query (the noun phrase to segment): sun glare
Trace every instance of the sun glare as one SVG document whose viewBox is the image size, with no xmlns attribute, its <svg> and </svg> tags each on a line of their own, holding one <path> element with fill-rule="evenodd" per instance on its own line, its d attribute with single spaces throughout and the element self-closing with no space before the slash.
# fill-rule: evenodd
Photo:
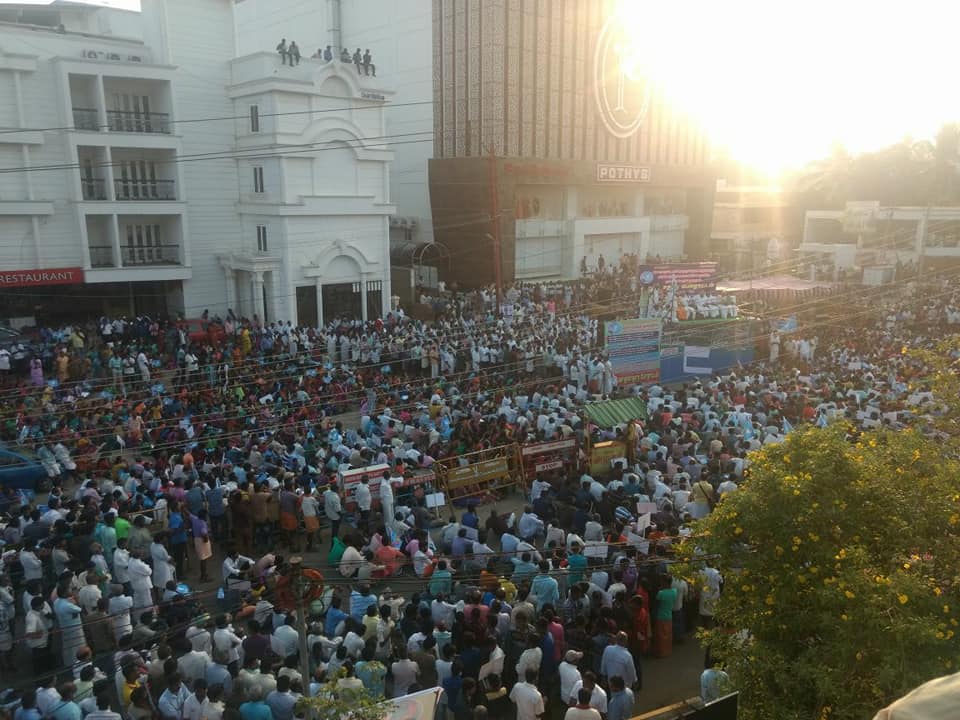
<svg viewBox="0 0 960 720">
<path fill-rule="evenodd" d="M 910 3 L 856 0 L 810 0 L 804 4 L 759 0 L 648 2 L 644 0 L 620 0 L 616 9 L 625 27 L 633 29 L 632 54 L 624 69 L 644 73 L 656 86 L 658 95 L 705 125 L 715 148 L 727 150 L 732 157 L 773 173 L 825 156 L 837 142 L 853 152 L 871 150 L 910 136 L 917 138 L 931 137 L 942 123 L 960 120 L 960 93 L 955 92 L 952 64 L 948 58 L 960 12 L 960 4 L 931 0 Z"/>
</svg>

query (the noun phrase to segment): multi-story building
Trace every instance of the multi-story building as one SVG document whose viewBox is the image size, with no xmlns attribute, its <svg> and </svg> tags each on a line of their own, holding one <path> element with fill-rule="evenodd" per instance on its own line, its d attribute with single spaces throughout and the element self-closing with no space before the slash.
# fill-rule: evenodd
<svg viewBox="0 0 960 720">
<path fill-rule="evenodd" d="M 0 93 L 9 100 L 0 106 L 0 283 L 4 295 L 3 316 L 49 318 L 107 313 L 225 314 L 229 308 L 242 315 L 303 322 L 378 316 L 389 308 L 389 219 L 396 209 L 390 204 L 388 170 L 391 156 L 383 110 L 390 97 L 379 78 L 358 74 L 354 64 L 303 57 L 297 66 L 284 65 L 276 52 L 246 52 L 240 45 L 233 0 L 143 0 L 141 13 L 60 2 L 41 8 L 25 5 L 0 5 Z"/>
<path fill-rule="evenodd" d="M 876 284 L 894 279 L 896 266 L 919 266 L 925 268 L 951 267 L 960 264 L 960 207 L 883 206 L 878 202 L 859 202 L 848 202 L 843 210 L 810 210 L 806 212 L 802 240 L 798 249 L 799 258 L 807 263 L 812 276 L 827 279 L 861 277 L 866 284 Z"/>
<path fill-rule="evenodd" d="M 229 90 L 236 122 L 236 162 L 240 182 L 239 211 L 242 243 L 217 255 L 227 278 L 227 298 L 261 317 L 288 318 L 300 324 L 314 325 L 337 318 L 377 318 L 389 311 L 389 217 L 397 211 L 389 200 L 389 161 L 393 157 L 385 136 L 383 105 L 390 93 L 379 86 L 377 77 L 358 76 L 353 66 L 336 60 L 302 59 L 299 65 L 288 66 L 276 52 L 258 52 L 232 60 Z"/>
<path fill-rule="evenodd" d="M 5 100 L 0 106 L 0 267 L 3 271 L 4 316 L 51 316 L 103 312 L 132 313 L 174 310 L 197 315 L 206 307 L 223 311 L 223 284 L 210 253 L 237 237 L 240 225 L 233 208 L 237 195 L 232 138 L 221 123 L 205 121 L 230 115 L 232 108 L 224 90 L 232 52 L 231 3 L 226 0 L 192 3 L 181 0 L 145 0 L 142 14 L 61 2 L 43 7 L 4 4 L 0 10 L 0 91 Z M 225 34 L 207 32 L 212 27 L 227 27 Z M 50 282 L 63 283 L 61 288 L 44 287 Z M 202 155 L 210 160 L 187 162 Z"/>
<path fill-rule="evenodd" d="M 532 0 L 494 0 L 466 3 L 434 0 L 434 158 L 430 164 L 430 187 L 435 237 L 451 251 L 451 279 L 467 287 L 516 278 L 575 278 L 584 266 L 595 268 L 602 254 L 608 264 L 627 252 L 643 258 L 703 257 L 709 240 L 714 178 L 708 167 L 708 143 L 703 129 L 672 107 L 663 88 L 641 70 L 642 35 L 621 16 L 614 0 L 568 0 L 562 3 Z"/>
</svg>

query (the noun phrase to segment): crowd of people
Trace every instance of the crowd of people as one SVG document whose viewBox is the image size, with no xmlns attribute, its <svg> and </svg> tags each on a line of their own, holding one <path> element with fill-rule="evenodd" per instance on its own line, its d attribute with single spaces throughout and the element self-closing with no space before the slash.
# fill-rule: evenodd
<svg viewBox="0 0 960 720">
<path fill-rule="evenodd" d="M 817 327 L 817 354 L 767 363 L 676 387 L 618 387 L 597 344 L 597 322 L 582 310 L 618 284 L 610 273 L 592 286 L 515 286 L 504 294 L 512 309 L 506 319 L 489 291 L 458 295 L 438 307 L 434 323 L 414 321 L 401 312 L 367 323 L 347 321 L 310 329 L 227 316 L 204 338 L 191 337 L 179 323 L 140 318 L 41 329 L 27 365 L 10 366 L 0 391 L 3 441 L 52 459 L 47 497 L 3 491 L 3 575 L 0 579 L 0 659 L 6 672 L 30 664 L 34 681 L 17 683 L 4 699 L 15 720 L 216 719 L 289 720 L 301 714 L 300 697 L 361 694 L 386 699 L 439 685 L 447 718 L 557 716 L 631 718 L 648 659 L 664 658 L 700 624 L 711 623 L 723 580 L 708 558 L 692 582 L 670 575 L 670 557 L 677 542 L 695 542 L 691 525 L 737 488 L 749 466 L 749 451 L 781 439 L 797 423 L 825 423 L 840 415 L 870 426 L 927 423 L 936 401 L 923 382 L 929 368 L 903 348 L 934 346 L 958 295 L 942 279 L 886 296 L 886 303 Z M 516 442 L 635 438 L 632 457 L 594 475 L 575 461 L 532 478 L 524 506 L 511 513 L 472 504 L 440 521 L 419 492 L 402 494 L 406 477 L 438 462 Z M 638 395 L 650 411 L 638 434 L 593 425 L 583 408 L 600 395 Z M 721 695 L 730 680 L 711 658 L 701 684 L 705 700 Z M 386 468 L 344 489 L 343 471 L 375 465 Z M 335 415 L 360 408 L 360 421 L 346 427 Z"/>
</svg>

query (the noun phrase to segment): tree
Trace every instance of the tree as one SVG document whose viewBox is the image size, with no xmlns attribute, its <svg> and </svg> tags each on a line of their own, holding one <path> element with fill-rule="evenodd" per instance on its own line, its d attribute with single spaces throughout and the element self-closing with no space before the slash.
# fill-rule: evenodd
<svg viewBox="0 0 960 720">
<path fill-rule="evenodd" d="M 682 547 L 688 577 L 695 581 L 698 555 L 708 555 L 724 576 L 725 586 L 717 606 L 717 629 L 702 632 L 702 637 L 725 662 L 734 684 L 741 692 L 741 719 L 851 720 L 871 717 L 877 710 L 924 681 L 953 671 L 960 656 L 960 575 L 960 496 L 957 484 L 957 462 L 944 456 L 943 448 L 916 430 L 856 434 L 852 427 L 840 421 L 826 428 L 797 429 L 781 445 L 767 446 L 753 455 L 749 475 L 739 490 L 726 496 L 711 515 L 696 524 L 696 538 Z"/>
<path fill-rule="evenodd" d="M 337 687 L 337 678 L 324 683 L 316 697 L 303 696 L 299 699 L 295 708 L 298 717 L 305 717 L 309 720 L 382 720 L 391 716 L 396 703 L 373 698 L 366 690 L 353 690 Z"/>
</svg>

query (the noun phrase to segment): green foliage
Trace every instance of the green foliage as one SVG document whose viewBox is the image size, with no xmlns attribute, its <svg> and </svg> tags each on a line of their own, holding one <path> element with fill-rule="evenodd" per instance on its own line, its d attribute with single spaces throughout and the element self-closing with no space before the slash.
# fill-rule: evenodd
<svg viewBox="0 0 960 720">
<path fill-rule="evenodd" d="M 308 720 L 384 720 L 393 711 L 394 703 L 373 697 L 365 690 L 356 690 L 337 687 L 337 680 L 335 679 L 324 684 L 316 697 L 303 697 L 297 702 L 295 710 L 298 717 L 304 717 Z"/>
<path fill-rule="evenodd" d="M 724 574 L 725 586 L 717 607 L 717 629 L 702 634 L 720 655 L 741 695 L 743 720 L 863 719 L 924 681 L 956 670 L 960 647 L 960 575 L 960 500 L 957 462 L 946 457 L 942 447 L 914 430 L 863 434 L 851 441 L 852 427 L 839 422 L 824 429 L 798 429 L 782 444 L 754 452 L 748 479 L 696 527 L 697 540 L 684 546 L 690 580 L 696 580 L 697 552 L 721 558 L 712 562 Z"/>
</svg>

